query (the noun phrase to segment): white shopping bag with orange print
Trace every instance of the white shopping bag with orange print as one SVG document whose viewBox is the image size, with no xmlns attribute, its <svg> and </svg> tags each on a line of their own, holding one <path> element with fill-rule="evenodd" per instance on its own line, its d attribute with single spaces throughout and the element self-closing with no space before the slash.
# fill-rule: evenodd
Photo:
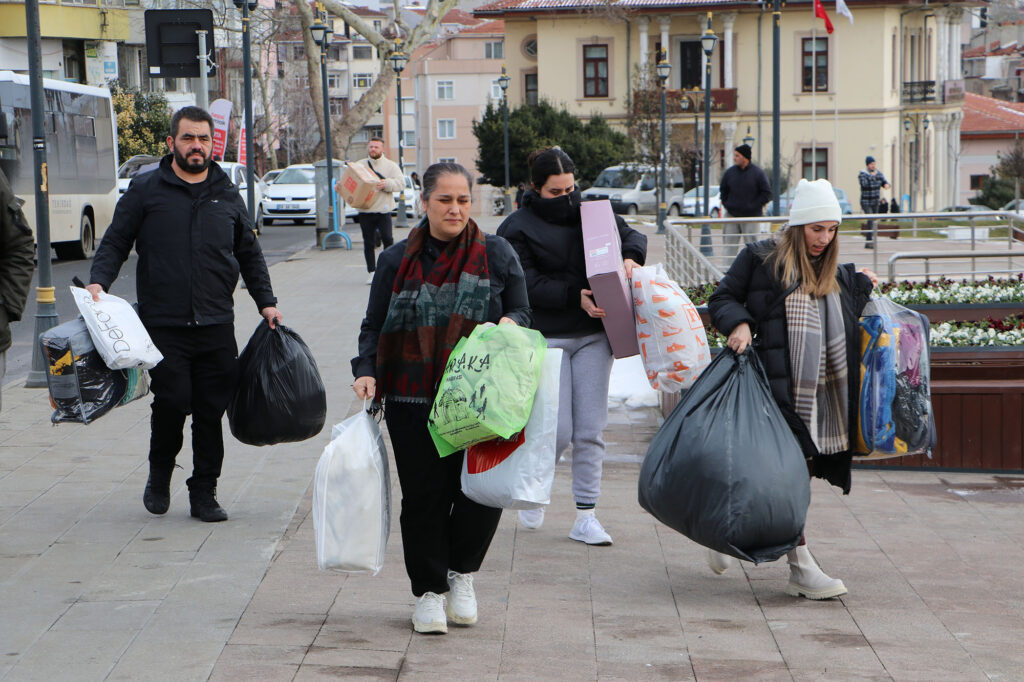
<svg viewBox="0 0 1024 682">
<path fill-rule="evenodd" d="M 661 263 L 650 266 L 635 267 L 632 271 L 632 286 L 638 341 L 648 380 L 653 388 L 670 393 L 689 387 L 711 361 L 705 329 L 696 307 L 676 283 L 670 279 Z"/>
</svg>

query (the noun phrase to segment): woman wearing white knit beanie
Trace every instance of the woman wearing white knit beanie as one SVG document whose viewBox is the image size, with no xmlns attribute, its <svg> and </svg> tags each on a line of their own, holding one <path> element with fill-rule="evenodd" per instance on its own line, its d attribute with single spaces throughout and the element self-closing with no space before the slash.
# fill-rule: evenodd
<svg viewBox="0 0 1024 682">
<path fill-rule="evenodd" d="M 796 189 L 787 226 L 774 238 L 750 244 L 739 254 L 709 301 L 712 324 L 728 337 L 728 346 L 739 354 L 752 344 L 766 370 L 773 396 L 802 447 L 811 476 L 825 479 L 849 494 L 851 453 L 858 412 L 857 369 L 859 365 L 858 319 L 878 277 L 866 268 L 858 273 L 853 264 L 838 265 L 839 248 L 837 231 L 843 217 L 832 186 L 826 179 L 800 181 Z M 787 593 L 812 599 L 828 599 L 848 592 L 841 580 L 831 578 L 820 569 L 802 538 L 800 545 L 788 553 L 790 576 Z M 736 560 L 709 550 L 709 564 L 716 573 L 722 573 Z"/>
</svg>

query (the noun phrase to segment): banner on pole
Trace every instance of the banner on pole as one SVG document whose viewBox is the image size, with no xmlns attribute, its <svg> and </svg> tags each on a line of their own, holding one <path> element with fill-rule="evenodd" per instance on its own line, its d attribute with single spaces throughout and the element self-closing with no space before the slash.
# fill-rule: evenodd
<svg viewBox="0 0 1024 682">
<path fill-rule="evenodd" d="M 213 140 L 213 148 L 212 153 L 215 160 L 224 160 L 226 149 L 230 117 L 233 104 L 230 100 L 222 99 L 218 99 L 211 103 L 209 112 L 214 121 Z"/>
<path fill-rule="evenodd" d="M 239 147 L 237 156 L 238 162 L 243 165 L 247 165 L 246 156 L 246 130 L 243 123 L 240 127 L 239 142 Z"/>
</svg>

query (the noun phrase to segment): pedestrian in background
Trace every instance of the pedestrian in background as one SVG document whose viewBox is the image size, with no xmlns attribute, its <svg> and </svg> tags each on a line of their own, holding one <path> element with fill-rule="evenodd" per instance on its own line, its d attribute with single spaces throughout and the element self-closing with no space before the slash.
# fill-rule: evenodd
<svg viewBox="0 0 1024 682">
<path fill-rule="evenodd" d="M 861 192 L 860 201 L 862 211 L 866 214 L 876 214 L 880 212 L 880 190 L 891 188 L 885 177 L 877 168 L 876 160 L 871 156 L 867 156 L 865 160 L 866 168 L 859 172 L 858 177 Z M 874 248 L 873 238 L 876 224 L 876 220 L 867 220 L 862 225 L 862 232 L 865 238 L 865 248 Z"/>
<path fill-rule="evenodd" d="M 756 218 L 763 216 L 763 208 L 772 198 L 771 187 L 765 172 L 751 161 L 752 151 L 749 145 L 743 144 L 735 148 L 733 155 L 734 164 L 723 175 L 720 185 L 720 198 L 725 211 L 724 217 Z M 744 243 L 750 243 L 757 239 L 761 229 L 760 221 L 754 220 L 747 222 L 723 224 L 724 255 L 731 259 L 738 253 L 740 240 Z"/>
<path fill-rule="evenodd" d="M 525 183 L 519 183 L 517 189 L 515 196 L 515 209 L 518 210 L 522 205 L 522 200 L 525 193 Z"/>
<path fill-rule="evenodd" d="M 6 372 L 6 352 L 12 345 L 10 323 L 20 321 L 26 306 L 31 282 L 35 268 L 35 247 L 32 232 L 21 208 L 23 201 L 15 196 L 4 172 L 0 168 L 0 387 Z"/>
<path fill-rule="evenodd" d="M 393 192 L 402 192 L 405 188 L 404 177 L 398 164 L 384 157 L 384 140 L 379 137 L 371 137 L 367 149 L 368 156 L 359 162 L 364 165 L 377 175 L 379 179 L 376 186 L 377 193 L 371 205 L 358 211 L 358 219 L 363 239 L 364 256 L 368 273 L 367 284 L 372 284 L 375 268 L 375 247 L 381 244 L 385 250 L 394 243 L 392 231 L 391 213 L 395 207 Z"/>
<path fill-rule="evenodd" d="M 478 614 L 472 574 L 479 570 L 499 522 L 502 510 L 480 505 L 462 494 L 460 480 L 464 451 L 441 458 L 428 431 L 427 418 L 449 355 L 458 341 L 484 322 L 530 326 L 530 314 L 523 271 L 513 250 L 504 239 L 483 233 L 470 217 L 472 177 L 460 164 L 439 162 L 424 172 L 422 201 L 427 217 L 403 240 L 381 252 L 360 332 L 358 356 L 352 360 L 355 394 L 359 399 L 384 399 L 384 413 L 393 448 L 402 495 L 400 520 L 405 564 L 417 602 L 412 619 L 416 633 L 447 633 L 447 619 L 462 626 L 477 623 Z"/>
<path fill-rule="evenodd" d="M 578 515 L 568 537 L 592 545 L 611 545 L 612 539 L 594 514 L 599 496 L 605 447 L 602 434 L 608 419 L 608 393 L 613 354 L 601 320 L 606 312 L 596 305 L 587 280 L 580 212 L 581 194 L 575 182 L 575 164 L 558 146 L 535 151 L 527 158 L 533 187 L 524 192 L 521 208 L 508 217 L 497 230 L 498 234 L 508 239 L 518 254 L 526 276 L 534 327 L 546 337 L 549 347 L 564 350 L 561 371 L 556 457 L 572 443 L 572 490 Z M 621 255 L 628 278 L 633 267 L 645 263 L 647 236 L 629 227 L 619 216 L 615 216 L 622 244 Z M 538 528 L 543 524 L 544 507 L 518 513 L 520 522 L 527 528 Z"/>
<path fill-rule="evenodd" d="M 811 475 L 823 479 L 849 493 L 852 452 L 859 411 L 859 318 L 878 276 L 865 268 L 858 274 L 853 264 L 838 265 L 839 249 L 837 231 L 843 215 L 830 182 L 820 179 L 812 182 L 802 179 L 796 188 L 787 226 L 774 238 L 749 245 L 740 253 L 708 301 L 713 325 L 728 337 L 728 346 L 739 355 L 752 344 L 764 367 L 773 396 L 802 449 Z M 848 592 L 842 581 L 825 575 L 811 555 L 802 536 L 799 545 L 787 554 L 790 570 L 787 593 L 817 600 L 839 596 Z M 708 561 L 713 571 L 721 574 L 736 562 L 732 557 L 709 550 Z"/>
<path fill-rule="evenodd" d="M 248 292 L 271 327 L 281 320 L 265 260 L 242 198 L 224 171 L 211 160 L 213 121 L 208 111 L 190 105 L 175 112 L 166 144 L 171 152 L 162 158 L 156 171 L 136 176 L 116 206 L 112 221 L 96 251 L 87 288 L 97 301 L 100 292 L 109 290 L 133 247 L 138 255 L 136 284 L 139 316 L 164 359 L 150 371 L 153 396 L 148 478 L 143 497 L 145 508 L 153 514 L 164 514 L 170 506 L 170 484 L 177 454 L 181 450 L 186 416 L 192 415 L 193 473 L 187 481 L 191 515 L 209 523 L 229 518 L 215 497 L 224 455 L 222 417 L 237 385 L 238 364 L 234 327 L 234 293 L 240 273 Z"/>
</svg>

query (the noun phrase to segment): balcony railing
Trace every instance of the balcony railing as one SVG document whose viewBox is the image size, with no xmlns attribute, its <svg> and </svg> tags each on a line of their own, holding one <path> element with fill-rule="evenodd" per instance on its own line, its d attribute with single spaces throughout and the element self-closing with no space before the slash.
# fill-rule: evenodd
<svg viewBox="0 0 1024 682">
<path fill-rule="evenodd" d="M 666 93 L 666 109 L 669 116 L 673 116 L 684 113 L 704 112 L 704 90 L 678 90 L 668 89 Z M 737 105 L 738 97 L 736 88 L 713 88 L 711 91 L 712 113 L 729 113 L 737 111 Z M 641 106 L 641 99 L 648 96 L 647 104 L 657 104 L 657 98 L 660 98 L 660 91 L 657 87 L 636 92 L 635 106 Z M 685 102 L 686 108 L 682 108 Z"/>
<path fill-rule="evenodd" d="M 901 101 L 905 104 L 936 102 L 936 83 L 933 79 L 929 81 L 920 81 L 904 82 L 903 85 Z"/>
</svg>

